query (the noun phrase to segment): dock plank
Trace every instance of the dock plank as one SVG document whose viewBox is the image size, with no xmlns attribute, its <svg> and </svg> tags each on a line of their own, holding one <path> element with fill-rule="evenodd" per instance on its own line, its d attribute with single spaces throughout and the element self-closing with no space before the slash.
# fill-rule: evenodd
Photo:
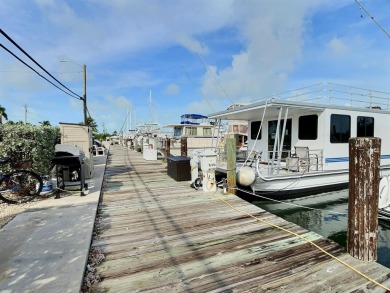
<svg viewBox="0 0 390 293">
<path fill-rule="evenodd" d="M 92 247 L 99 248 L 105 253 L 105 260 L 96 269 L 102 280 L 92 287 L 92 292 L 278 292 L 314 292 L 318 291 L 331 292 L 384 292 L 384 290 L 307 242 L 285 231 L 290 231 L 299 235 L 372 278 L 388 286 L 390 282 L 390 269 L 384 267 L 375 262 L 361 262 L 346 254 L 343 248 L 313 232 L 308 231 L 267 212 L 233 195 L 222 195 L 220 191 L 208 193 L 191 189 L 188 182 L 178 182 L 167 176 L 166 165 L 160 162 L 150 162 L 143 159 L 141 154 L 119 146 L 115 146 L 110 149 L 106 170 L 102 199 L 99 209 L 96 230 L 98 236 L 93 240 Z M 234 209 L 218 199 L 226 200 Z M 244 213 L 252 214 L 256 219 L 250 216 Z M 272 225 L 280 226 L 284 231 L 278 228 Z"/>
</svg>

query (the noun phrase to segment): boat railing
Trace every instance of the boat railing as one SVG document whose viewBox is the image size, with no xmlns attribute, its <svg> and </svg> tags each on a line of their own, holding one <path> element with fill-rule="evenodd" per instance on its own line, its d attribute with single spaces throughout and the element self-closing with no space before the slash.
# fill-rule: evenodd
<svg viewBox="0 0 390 293">
<path fill-rule="evenodd" d="M 309 102 L 322 104 L 335 105 L 339 104 L 340 105 L 361 108 L 369 108 L 379 110 L 390 110 L 390 93 L 386 92 L 350 86 L 334 83 L 327 82 L 307 86 L 289 91 L 280 93 L 275 93 L 274 95 L 261 99 L 279 99 L 281 100 L 286 99 L 301 102 Z"/>
<path fill-rule="evenodd" d="M 267 160 L 262 160 L 259 162 L 262 166 L 266 165 L 268 170 L 268 175 L 279 174 L 280 170 L 286 169 L 286 163 L 289 157 L 291 157 L 291 151 L 289 150 L 274 151 L 272 150 L 273 151 L 268 151 L 268 153 Z"/>
<path fill-rule="evenodd" d="M 244 162 L 260 170 L 261 169 L 270 175 L 279 175 L 287 173 L 302 173 L 319 171 L 323 171 L 323 149 L 307 149 L 306 155 L 298 154 L 296 151 L 284 150 L 280 152 L 276 152 L 273 157 L 273 151 L 268 152 L 268 159 L 262 159 L 256 152 L 244 151 L 236 151 L 236 162 Z M 227 156 L 226 151 L 217 152 L 217 164 L 220 165 L 226 164 L 227 160 Z"/>
</svg>

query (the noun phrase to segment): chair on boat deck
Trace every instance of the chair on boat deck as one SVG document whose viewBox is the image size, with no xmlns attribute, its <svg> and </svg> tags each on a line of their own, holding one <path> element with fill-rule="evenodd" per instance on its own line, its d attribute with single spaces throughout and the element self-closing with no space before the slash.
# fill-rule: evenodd
<svg viewBox="0 0 390 293">
<path fill-rule="evenodd" d="M 291 155 L 292 156 L 288 158 L 287 165 L 288 170 L 293 171 L 297 171 L 304 170 L 307 172 L 311 170 L 311 166 L 314 166 L 318 171 L 318 156 L 314 154 L 310 154 L 309 149 L 308 147 L 296 146 L 295 147 L 295 153 Z"/>
</svg>

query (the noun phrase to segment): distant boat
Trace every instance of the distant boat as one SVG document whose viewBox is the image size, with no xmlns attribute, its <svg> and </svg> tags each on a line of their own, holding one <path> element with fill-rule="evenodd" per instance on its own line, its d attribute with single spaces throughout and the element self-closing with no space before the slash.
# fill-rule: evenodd
<svg viewBox="0 0 390 293">
<path fill-rule="evenodd" d="M 199 114 L 182 114 L 180 123 L 174 124 L 169 124 L 162 127 L 173 129 L 173 133 L 170 137 L 171 139 L 171 154 L 175 156 L 180 156 L 180 140 L 183 136 L 187 138 L 187 147 L 188 151 L 191 151 L 208 148 L 214 148 L 218 146 L 225 131 L 224 127 L 214 120 L 209 119 L 207 116 Z"/>
</svg>

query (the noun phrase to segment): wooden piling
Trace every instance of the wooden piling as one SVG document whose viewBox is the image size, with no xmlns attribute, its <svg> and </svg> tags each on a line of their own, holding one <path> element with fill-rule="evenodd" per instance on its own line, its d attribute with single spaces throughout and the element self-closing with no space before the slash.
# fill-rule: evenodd
<svg viewBox="0 0 390 293">
<path fill-rule="evenodd" d="M 226 141 L 227 162 L 227 179 L 228 191 L 229 193 L 236 194 L 236 189 L 230 187 L 236 187 L 236 142 L 235 138 L 227 138 Z"/>
<path fill-rule="evenodd" d="M 347 249 L 349 254 L 358 259 L 368 261 L 375 261 L 377 257 L 378 216 L 378 201 L 380 174 L 380 158 L 381 138 L 359 137 L 361 138 L 351 138 L 349 141 L 349 185 L 348 218 Z"/>
<path fill-rule="evenodd" d="M 186 157 L 187 155 L 187 137 L 181 137 L 181 156 L 182 156 Z"/>
<path fill-rule="evenodd" d="M 170 142 L 171 142 L 170 138 L 166 138 L 165 142 L 166 142 L 165 150 L 166 156 L 166 158 L 169 158 L 171 156 L 170 151 Z"/>
</svg>

